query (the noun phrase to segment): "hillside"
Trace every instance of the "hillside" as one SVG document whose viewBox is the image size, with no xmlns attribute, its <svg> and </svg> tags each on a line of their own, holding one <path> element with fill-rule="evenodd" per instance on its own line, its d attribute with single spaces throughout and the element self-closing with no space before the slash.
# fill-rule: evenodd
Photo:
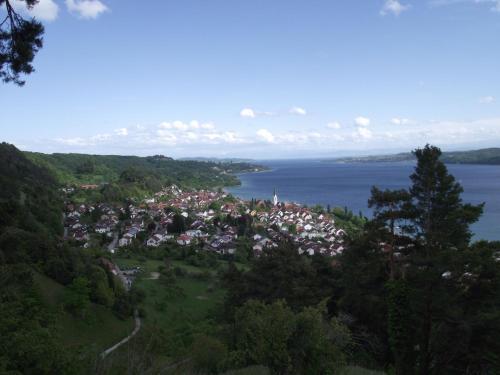
<svg viewBox="0 0 500 375">
<path fill-rule="evenodd" d="M 486 148 L 488 149 L 483 149 L 467 151 L 443 152 L 441 159 L 444 162 L 448 164 L 475 164 L 500 165 L 500 148 Z M 412 161 L 416 160 L 415 156 L 409 152 L 407 153 L 403 153 L 388 155 L 378 155 L 358 157 L 349 157 L 325 160 L 327 162 L 359 162 L 363 163 L 372 162 L 389 162 Z"/>
<path fill-rule="evenodd" d="M 74 374 L 86 367 L 91 362 L 78 363 L 87 356 L 93 356 L 104 347 L 131 330 L 132 298 L 103 264 L 100 252 L 85 252 L 61 241 L 62 229 L 62 201 L 58 184 L 49 171 L 35 164 L 14 146 L 2 142 L 0 149 L 0 262 L 0 360 L 0 373 L 53 374 Z"/>
<path fill-rule="evenodd" d="M 57 182 L 61 185 L 76 185 L 93 184 L 100 185 L 98 190 L 87 194 L 86 198 L 92 200 L 118 201 L 132 197 L 143 197 L 159 190 L 166 185 L 176 184 L 182 188 L 206 188 L 210 189 L 240 184 L 235 174 L 245 172 L 263 170 L 262 166 L 246 163 L 231 163 L 223 162 L 176 160 L 160 155 L 147 157 L 103 155 L 69 154 L 48 154 L 25 152 L 24 154 L 29 160 L 51 172 Z"/>
<path fill-rule="evenodd" d="M 43 303 L 49 310 L 58 315 L 56 326 L 60 333 L 61 340 L 66 346 L 76 349 L 80 346 L 84 346 L 90 349 L 95 353 L 99 353 L 128 335 L 133 329 L 134 325 L 131 318 L 122 320 L 117 318 L 110 310 L 101 305 L 93 303 L 90 305 L 85 321 L 66 313 L 62 314 L 58 314 L 62 307 L 62 301 L 67 288 L 42 274 L 34 271 L 34 278 L 36 289 L 40 294 L 41 299 Z"/>
<path fill-rule="evenodd" d="M 188 187 L 217 187 L 237 184 L 238 180 L 231 174 L 263 169 L 263 167 L 247 163 L 237 163 L 185 160 L 176 160 L 160 155 L 146 157 L 107 155 L 65 154 L 58 153 L 52 154 L 25 152 L 26 157 L 38 165 L 44 166 L 54 174 L 60 183 L 69 184 L 87 184 L 112 183 L 122 180 L 129 182 L 134 179 L 145 179 L 147 183 L 173 183 Z"/>
<path fill-rule="evenodd" d="M 0 227 L 14 227 L 32 232 L 50 232 L 50 234 L 58 234 L 62 232 L 61 215 L 62 203 L 56 190 L 57 182 L 48 171 L 35 165 L 13 146 L 2 142 L 0 146 L 0 198 Z"/>
</svg>

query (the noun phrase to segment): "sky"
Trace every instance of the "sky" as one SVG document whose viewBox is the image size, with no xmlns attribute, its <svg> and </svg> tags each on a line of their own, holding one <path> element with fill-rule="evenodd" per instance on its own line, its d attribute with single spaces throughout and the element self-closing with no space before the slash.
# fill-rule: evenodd
<svg viewBox="0 0 500 375">
<path fill-rule="evenodd" d="M 374 154 L 407 151 L 430 142 L 447 150 L 470 149 L 500 145 L 500 0 L 68 0 L 42 0 L 29 14 L 45 24 L 44 46 L 34 60 L 36 72 L 26 78 L 26 85 L 0 84 L 1 139 L 25 150 L 45 152 L 77 152 L 99 154 L 145 155 L 160 154 L 175 157 L 305 158 Z M 19 12 L 27 14 L 22 1 L 13 0 Z"/>
</svg>

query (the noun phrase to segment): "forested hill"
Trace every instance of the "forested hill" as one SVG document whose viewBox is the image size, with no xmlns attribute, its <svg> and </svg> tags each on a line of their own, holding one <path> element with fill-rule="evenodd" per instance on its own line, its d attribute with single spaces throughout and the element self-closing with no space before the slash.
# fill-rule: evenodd
<svg viewBox="0 0 500 375">
<path fill-rule="evenodd" d="M 101 252 L 84 252 L 70 243 L 61 241 L 63 234 L 63 198 L 57 181 L 48 170 L 35 164 L 22 152 L 12 145 L 0 142 L 0 358 L 0 374 L 66 374 L 95 373 L 87 370 L 88 365 L 82 358 L 95 357 L 104 344 L 98 347 L 81 346 L 91 326 L 84 322 L 97 322 L 99 318 L 109 323 L 110 327 L 123 327 L 129 333 L 129 323 L 133 308 L 131 295 L 126 293 L 119 280 L 103 265 Z M 124 337 L 121 331 L 109 331 L 113 340 Z M 69 342 L 76 344 L 79 348 L 67 346 Z"/>
<path fill-rule="evenodd" d="M 215 188 L 240 184 L 239 180 L 233 175 L 237 173 L 262 170 L 263 167 L 247 163 L 225 163 L 175 160 L 161 155 L 146 157 L 106 155 L 68 154 L 57 153 L 49 154 L 25 152 L 26 157 L 36 164 L 49 170 L 55 178 L 59 184 L 70 185 L 97 184 L 106 193 L 104 198 L 108 200 L 120 200 L 127 197 L 142 196 L 159 190 L 166 185 L 175 184 L 183 188 Z"/>
<path fill-rule="evenodd" d="M 488 149 L 483 149 L 467 151 L 447 152 L 443 152 L 441 159 L 444 163 L 451 164 L 475 164 L 496 165 L 500 165 L 500 148 L 486 148 Z M 416 159 L 412 153 L 408 152 L 409 153 L 403 153 L 388 155 L 380 155 L 356 157 L 350 157 L 325 160 L 331 162 L 388 162 L 411 161 Z"/>
<path fill-rule="evenodd" d="M 62 202 L 56 188 L 57 183 L 53 176 L 45 169 L 39 167 L 33 163 L 20 151 L 12 145 L 1 143 L 0 148 L 0 229 L 7 227 L 14 227 L 32 233 L 44 233 L 49 237 L 62 233 L 61 213 L 62 209 Z"/>
</svg>

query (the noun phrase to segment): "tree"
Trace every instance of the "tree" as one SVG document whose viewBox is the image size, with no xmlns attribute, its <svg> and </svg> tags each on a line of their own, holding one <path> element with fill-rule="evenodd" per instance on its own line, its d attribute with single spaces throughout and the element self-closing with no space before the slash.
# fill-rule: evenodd
<svg viewBox="0 0 500 375">
<path fill-rule="evenodd" d="M 414 173 L 410 176 L 412 183 L 410 191 L 412 199 L 412 204 L 409 208 L 409 215 L 412 219 L 412 228 L 414 236 L 422 243 L 422 255 L 428 258 L 444 249 L 453 248 L 463 249 L 468 245 L 472 235 L 469 226 L 478 220 L 482 212 L 484 204 L 476 206 L 463 203 L 461 197 L 463 188 L 448 171 L 444 163 L 439 160 L 442 153 L 439 148 L 427 145 L 422 149 L 417 149 L 414 153 L 417 158 L 417 165 Z"/>
<path fill-rule="evenodd" d="M 70 311 L 75 314 L 79 315 L 84 316 L 88 307 L 90 303 L 90 291 L 89 284 L 88 280 L 84 277 L 78 277 L 72 281 L 72 282 L 67 288 L 65 292 L 64 299 L 64 306 Z"/>
<path fill-rule="evenodd" d="M 258 364 L 268 366 L 273 372 L 278 374 L 288 372 L 291 368 L 291 363 L 292 359 L 288 350 L 288 343 L 291 338 L 293 330 L 293 313 L 289 307 L 283 302 L 276 302 L 271 305 L 266 305 L 261 302 L 255 301 L 249 301 L 237 310 L 235 318 L 235 325 L 233 333 L 236 337 L 235 341 L 236 343 L 235 348 L 243 362 L 244 365 Z"/>
<path fill-rule="evenodd" d="M 448 172 L 446 167 L 440 159 L 441 149 L 428 145 L 414 152 L 417 162 L 414 173 L 410 176 L 412 184 L 409 190 L 383 191 L 373 187 L 369 205 L 375 208 L 374 219 L 367 227 L 368 246 L 360 244 L 367 252 L 370 247 L 375 248 L 375 258 L 370 260 L 370 264 L 376 265 L 377 258 L 382 259 L 389 253 L 389 278 L 381 295 L 386 302 L 387 326 L 387 335 L 397 374 L 411 374 L 415 369 L 421 374 L 449 373 L 460 362 L 457 358 L 463 358 L 463 349 L 450 348 L 448 341 L 452 336 L 455 342 L 460 342 L 466 347 L 470 346 L 456 335 L 469 318 L 459 302 L 463 292 L 462 276 L 468 274 L 468 263 L 459 260 L 467 253 L 471 237 L 470 224 L 477 221 L 482 211 L 482 205 L 475 206 L 463 203 L 461 198 L 462 188 Z M 353 256 L 351 248 L 348 256 L 343 258 L 344 262 Z M 459 275 L 456 280 L 444 275 Z M 471 367 L 459 365 L 461 371 Z M 351 289 L 346 294 L 353 294 Z M 471 337 L 465 333 L 461 336 Z"/>
<path fill-rule="evenodd" d="M 382 191 L 376 187 L 372 187 L 371 192 L 371 196 L 368 202 L 369 207 L 374 209 L 374 218 L 373 223 L 378 226 L 376 229 L 388 230 L 388 242 L 390 273 L 391 280 L 395 279 L 396 269 L 394 254 L 394 250 L 396 246 L 397 233 L 397 229 L 401 230 L 402 223 L 407 217 L 406 212 L 411 199 L 409 192 L 403 189 L 394 191 L 388 190 Z"/>
<path fill-rule="evenodd" d="M 273 374 L 295 374 L 299 375 L 334 374 L 344 363 L 345 357 L 343 351 L 350 342 L 350 335 L 344 326 L 340 325 L 335 321 L 331 324 L 324 319 L 321 308 L 308 307 L 295 314 L 284 301 L 277 301 L 271 304 L 265 304 L 259 301 L 250 300 L 237 310 L 234 321 L 233 335 L 235 335 L 233 349 L 229 357 L 236 361 L 238 366 L 263 365 L 269 368 Z"/>
<path fill-rule="evenodd" d="M 276 248 L 265 250 L 261 256 L 254 261 L 252 269 L 244 274 L 234 285 L 228 284 L 229 294 L 233 300 L 226 302 L 238 307 L 248 299 L 255 299 L 267 302 L 273 302 L 279 300 L 285 300 L 292 309 L 296 310 L 309 306 L 317 304 L 330 295 L 330 284 L 320 284 L 317 271 L 311 261 L 307 258 L 298 254 L 297 248 L 291 243 L 283 242 Z"/>
<path fill-rule="evenodd" d="M 419 321 L 419 373 L 423 375 L 432 373 L 433 354 L 431 345 L 435 336 L 435 319 L 446 315 L 448 296 L 445 289 L 442 274 L 447 271 L 448 263 L 458 252 L 466 249 L 472 236 L 469 225 L 477 221 L 482 212 L 483 205 L 474 206 L 462 203 L 461 196 L 463 189 L 448 172 L 443 162 L 439 160 L 442 152 L 439 148 L 427 145 L 422 149 L 417 149 L 414 153 L 417 159 L 417 163 L 414 173 L 410 176 L 412 183 L 410 190 L 412 201 L 408 208 L 408 215 L 410 219 L 410 232 L 416 241 L 416 250 L 412 257 L 413 268 L 410 277 L 415 289 L 419 291 L 419 295 L 415 298 L 417 314 Z"/>
<path fill-rule="evenodd" d="M 114 302 L 114 294 L 113 290 L 109 287 L 108 276 L 103 268 L 98 266 L 92 265 L 88 271 L 90 282 L 89 281 L 90 293 L 90 298 L 96 303 L 109 307 L 113 306 Z"/>
<path fill-rule="evenodd" d="M 40 297 L 34 284 L 32 272 L 29 266 L 21 264 L 12 266 L 0 264 L 0 370 L 0 374 L 79 374 L 77 367 L 77 358 L 61 344 L 54 324 L 56 317 L 45 306 Z"/>
<path fill-rule="evenodd" d="M 173 298 L 184 295 L 183 288 L 178 285 L 174 270 L 172 269 L 163 269 L 160 273 L 159 281 L 165 289 L 168 298 Z"/>
<path fill-rule="evenodd" d="M 5 5 L 6 16 L 0 23 L 0 78 L 5 82 L 13 82 L 21 87 L 26 82 L 21 79 L 21 74 L 31 74 L 34 70 L 32 62 L 36 54 L 43 45 L 43 41 L 42 36 L 44 32 L 44 28 L 42 24 L 33 18 L 29 20 L 22 18 L 14 9 L 10 0 L 0 0 L 0 7 Z M 38 3 L 38 0 L 24 0 L 28 8 L 31 8 Z"/>
<path fill-rule="evenodd" d="M 387 263 L 385 255 L 381 250 L 377 233 L 367 231 L 362 236 L 349 243 L 346 250 L 335 260 L 340 263 L 334 269 L 334 290 L 328 306 L 331 315 L 345 316 L 347 325 L 352 332 L 354 340 L 357 346 L 356 357 L 356 362 L 367 367 L 381 367 L 390 362 L 390 354 L 388 346 L 387 311 L 387 291 L 386 284 L 388 280 Z"/>
<path fill-rule="evenodd" d="M 202 373 L 214 374 L 218 373 L 225 358 L 228 350 L 224 344 L 215 338 L 204 335 L 197 335 L 193 341 L 191 354 L 192 355 L 195 368 L 201 371 L 205 371 Z"/>
<path fill-rule="evenodd" d="M 183 233 L 186 229 L 187 227 L 185 218 L 181 215 L 177 213 L 176 213 L 173 218 L 173 222 L 167 226 L 169 234 L 170 233 L 174 233 L 178 234 Z"/>
</svg>

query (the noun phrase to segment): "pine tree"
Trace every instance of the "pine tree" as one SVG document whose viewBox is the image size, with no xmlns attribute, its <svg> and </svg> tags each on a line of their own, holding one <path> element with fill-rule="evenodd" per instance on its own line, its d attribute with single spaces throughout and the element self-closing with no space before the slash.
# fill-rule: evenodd
<svg viewBox="0 0 500 375">
<path fill-rule="evenodd" d="M 448 307 L 449 296 L 446 292 L 442 275 L 446 271 L 450 261 L 458 252 L 466 249 L 472 236 L 469 226 L 477 220 L 481 214 L 483 205 L 474 206 L 463 203 L 461 198 L 462 188 L 449 173 L 444 163 L 439 160 L 442 152 L 439 148 L 427 145 L 422 149 L 416 150 L 417 164 L 415 171 L 411 176 L 412 185 L 410 191 L 412 201 L 407 213 L 411 223 L 411 233 L 415 240 L 416 248 L 412 258 L 413 272 L 411 276 L 411 281 L 418 292 L 415 307 L 419 323 L 418 327 L 419 337 L 419 373 L 425 375 L 433 373 L 432 362 L 434 349 L 432 345 L 436 320 L 442 319 Z"/>
</svg>

